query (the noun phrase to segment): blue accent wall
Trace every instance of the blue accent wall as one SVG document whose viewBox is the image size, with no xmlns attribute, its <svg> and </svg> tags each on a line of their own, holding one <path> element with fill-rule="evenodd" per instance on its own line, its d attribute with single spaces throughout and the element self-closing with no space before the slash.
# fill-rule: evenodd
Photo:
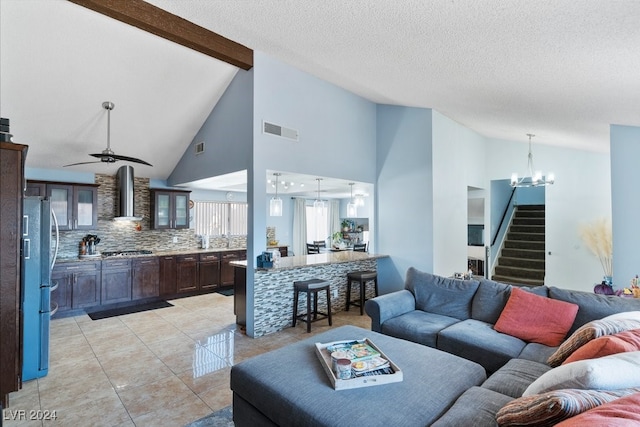
<svg viewBox="0 0 640 427">
<path fill-rule="evenodd" d="M 377 110 L 377 157 L 376 168 L 378 172 L 376 184 L 376 233 L 377 252 L 393 256 L 379 262 L 379 284 L 381 293 L 402 288 L 407 269 L 412 266 L 425 271 L 433 271 L 433 237 L 432 140 L 432 110 L 428 109 L 385 105 L 378 105 Z"/>
<path fill-rule="evenodd" d="M 638 217 L 640 210 L 640 195 L 638 173 L 638 164 L 640 157 L 640 127 L 611 125 L 610 130 L 611 186 L 612 217 L 613 231 L 613 282 L 616 289 L 628 286 L 630 279 L 640 272 L 640 252 L 638 248 L 640 240 L 640 229 Z"/>
<path fill-rule="evenodd" d="M 247 71 L 239 70 L 218 102 L 186 150 L 167 180 L 168 185 L 173 186 L 201 179 L 248 169 L 251 163 L 253 140 L 252 119 L 253 105 L 253 70 Z M 205 151 L 197 156 L 194 151 L 194 145 L 200 142 L 205 142 Z"/>
</svg>

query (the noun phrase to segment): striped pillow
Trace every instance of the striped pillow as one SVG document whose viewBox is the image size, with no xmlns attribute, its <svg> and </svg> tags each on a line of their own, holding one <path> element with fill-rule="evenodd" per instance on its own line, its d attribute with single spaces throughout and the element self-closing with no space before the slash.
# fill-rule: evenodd
<svg viewBox="0 0 640 427">
<path fill-rule="evenodd" d="M 615 400 L 621 397 L 640 392 L 640 388 L 627 389 L 611 391 L 569 389 L 557 390 L 550 392 L 516 399 L 510 402 L 500 409 L 496 415 L 496 421 L 500 427 L 513 426 L 552 426 L 559 422 L 601 405 Z"/>
<path fill-rule="evenodd" d="M 559 366 L 576 350 L 591 340 L 607 335 L 611 335 L 625 331 L 640 328 L 640 319 L 634 316 L 626 318 L 621 315 L 625 313 L 621 313 L 590 322 L 577 329 L 567 340 L 565 340 L 546 362 L 552 367 Z M 631 312 L 628 314 L 632 315 L 638 312 Z"/>
</svg>

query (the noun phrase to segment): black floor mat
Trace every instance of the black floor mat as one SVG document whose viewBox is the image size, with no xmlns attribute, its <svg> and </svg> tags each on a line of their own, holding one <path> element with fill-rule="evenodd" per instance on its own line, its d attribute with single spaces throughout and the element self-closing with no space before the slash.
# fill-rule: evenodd
<svg viewBox="0 0 640 427">
<path fill-rule="evenodd" d="M 132 306 L 122 307 L 89 313 L 87 313 L 92 320 L 96 320 L 122 315 L 135 313 L 145 311 L 161 308 L 171 307 L 174 305 L 166 301 L 163 300 Z"/>
<path fill-rule="evenodd" d="M 232 288 L 228 289 L 222 289 L 218 291 L 215 291 L 218 293 L 227 296 L 233 296 L 234 294 L 234 289 Z"/>
</svg>

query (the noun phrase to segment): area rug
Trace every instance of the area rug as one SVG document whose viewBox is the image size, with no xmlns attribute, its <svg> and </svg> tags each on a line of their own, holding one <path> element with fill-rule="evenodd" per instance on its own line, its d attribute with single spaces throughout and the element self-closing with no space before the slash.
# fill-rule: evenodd
<svg viewBox="0 0 640 427">
<path fill-rule="evenodd" d="M 174 305 L 164 300 L 156 301 L 148 303 L 111 309 L 87 313 L 92 320 L 98 320 L 107 318 L 117 316 L 141 312 L 161 308 L 171 307 Z"/>
<path fill-rule="evenodd" d="M 223 289 L 216 291 L 218 293 L 227 296 L 233 296 L 234 294 L 234 289 L 232 288 L 228 288 L 230 289 Z"/>
<path fill-rule="evenodd" d="M 191 423 L 186 425 L 185 427 L 235 427 L 232 418 L 232 406 L 228 406 L 224 408 Z"/>
</svg>

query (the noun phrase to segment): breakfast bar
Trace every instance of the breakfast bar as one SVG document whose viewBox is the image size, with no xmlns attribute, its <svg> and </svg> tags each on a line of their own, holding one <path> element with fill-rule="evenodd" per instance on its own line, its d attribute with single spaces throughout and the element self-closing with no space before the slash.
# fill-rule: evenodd
<svg viewBox="0 0 640 427">
<path fill-rule="evenodd" d="M 283 257 L 270 268 L 256 268 L 254 275 L 254 336 L 257 337 L 279 331 L 292 325 L 293 303 L 294 299 L 293 282 L 317 278 L 330 282 L 332 312 L 342 311 L 346 305 L 347 283 L 347 274 L 354 271 L 369 270 L 377 270 L 377 260 L 388 256 L 352 251 L 341 251 L 299 256 Z M 246 325 L 246 261 L 233 261 L 229 263 L 235 267 L 235 311 L 237 324 Z M 303 296 L 299 302 L 299 312 L 304 312 L 306 301 Z M 324 298 L 319 300 L 319 310 L 326 310 Z M 373 295 L 373 288 L 367 289 L 368 297 Z"/>
</svg>

